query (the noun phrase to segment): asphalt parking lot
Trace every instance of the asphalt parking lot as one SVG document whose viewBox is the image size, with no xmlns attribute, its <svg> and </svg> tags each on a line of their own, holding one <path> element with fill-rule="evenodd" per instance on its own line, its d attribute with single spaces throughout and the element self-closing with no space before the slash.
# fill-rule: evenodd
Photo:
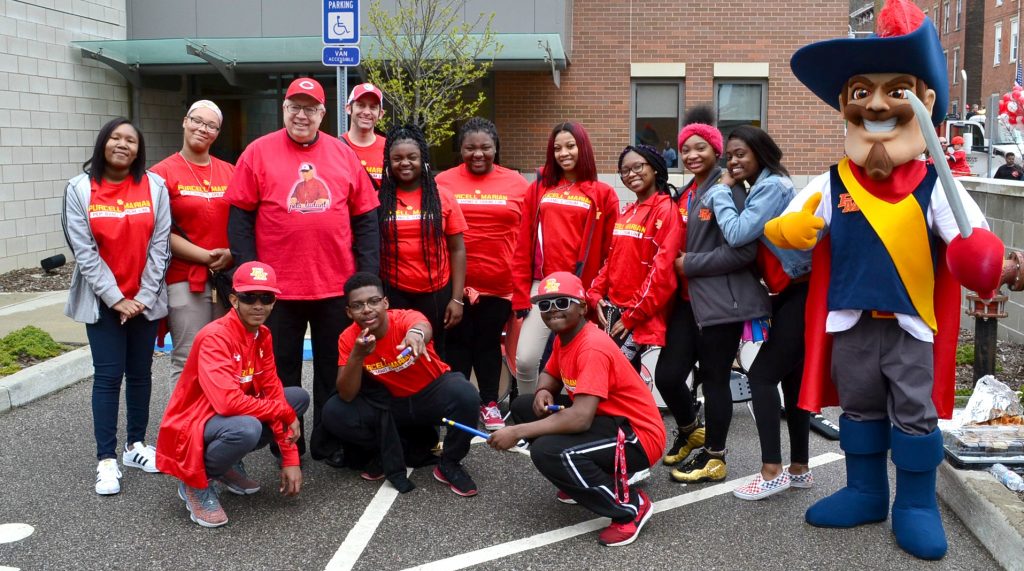
<svg viewBox="0 0 1024 571">
<path fill-rule="evenodd" d="M 35 533 L 14 543 L 0 543 L 0 571 L 47 569 L 563 569 L 601 568 L 750 569 L 992 569 L 998 565 L 951 511 L 941 506 L 951 551 L 942 562 L 921 562 L 897 549 L 887 523 L 843 531 L 814 529 L 803 522 L 803 512 L 811 503 L 839 488 L 845 479 L 838 444 L 811 433 L 811 453 L 817 485 L 809 490 L 790 490 L 760 502 L 745 502 L 732 497 L 731 490 L 760 467 L 755 427 L 744 405 L 736 406 L 729 442 L 727 483 L 684 486 L 669 481 L 667 468 L 657 467 L 644 485 L 658 509 L 636 543 L 619 549 L 598 546 L 595 532 L 608 524 L 580 508 L 556 502 L 554 488 L 535 471 L 527 456 L 475 444 L 465 464 L 481 490 L 476 498 L 460 498 L 432 479 L 428 468 L 411 473 L 417 490 L 399 496 L 389 486 L 361 481 L 357 473 L 306 460 L 304 488 L 299 498 L 284 498 L 276 492 L 277 467 L 268 451 L 258 451 L 246 460 L 251 475 L 263 483 L 263 491 L 248 497 L 221 494 L 230 521 L 223 529 L 203 529 L 190 521 L 172 478 L 126 468 L 118 496 L 100 497 L 93 492 L 95 466 L 90 407 L 91 384 L 87 381 L 0 416 L 0 523 L 26 523 Z M 155 358 L 150 439 L 155 439 L 160 414 L 169 397 L 169 358 L 160 354 Z"/>
</svg>

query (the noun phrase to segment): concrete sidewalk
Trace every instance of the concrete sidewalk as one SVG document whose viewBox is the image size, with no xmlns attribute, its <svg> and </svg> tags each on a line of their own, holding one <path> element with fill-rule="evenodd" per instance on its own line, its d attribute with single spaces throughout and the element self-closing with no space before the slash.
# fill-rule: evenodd
<svg viewBox="0 0 1024 571">
<path fill-rule="evenodd" d="M 69 293 L 65 291 L 37 293 L 0 293 L 0 337 L 28 325 L 33 325 L 49 333 L 57 342 L 80 345 L 88 343 L 84 325 L 74 321 L 63 314 L 63 309 Z"/>
</svg>

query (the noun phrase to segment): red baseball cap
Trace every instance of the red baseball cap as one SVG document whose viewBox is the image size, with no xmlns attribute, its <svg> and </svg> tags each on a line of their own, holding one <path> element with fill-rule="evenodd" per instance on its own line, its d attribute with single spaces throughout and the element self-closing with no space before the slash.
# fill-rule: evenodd
<svg viewBox="0 0 1024 571">
<path fill-rule="evenodd" d="M 379 103 L 382 103 L 383 95 L 380 89 L 371 83 L 368 82 L 357 85 L 351 92 L 347 102 L 349 104 L 368 94 L 376 97 Z"/>
<path fill-rule="evenodd" d="M 233 281 L 233 289 L 237 292 L 263 291 L 278 294 L 282 293 L 277 287 L 276 272 L 268 265 L 264 263 L 255 261 L 245 263 L 238 267 L 234 274 Z"/>
<path fill-rule="evenodd" d="M 569 297 L 585 301 L 585 292 L 580 278 L 569 272 L 554 272 L 542 280 L 539 285 L 537 294 L 532 297 L 531 301 L 535 303 L 540 300 L 561 297 Z"/>
<path fill-rule="evenodd" d="M 285 98 L 290 99 L 297 95 L 303 94 L 311 97 L 321 104 L 325 104 L 326 100 L 324 89 L 319 82 L 312 78 L 302 77 L 294 80 L 290 85 L 286 93 Z"/>
</svg>

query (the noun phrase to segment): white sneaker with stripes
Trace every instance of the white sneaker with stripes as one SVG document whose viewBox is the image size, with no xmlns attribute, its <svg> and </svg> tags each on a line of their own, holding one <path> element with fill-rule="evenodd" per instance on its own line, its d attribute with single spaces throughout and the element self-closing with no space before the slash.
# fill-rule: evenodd
<svg viewBox="0 0 1024 571">
<path fill-rule="evenodd" d="M 135 442 L 129 447 L 126 443 L 122 458 L 122 462 L 125 467 L 132 467 L 140 469 L 148 473 L 159 473 L 155 460 L 156 451 L 153 446 L 143 444 L 142 442 Z"/>
</svg>

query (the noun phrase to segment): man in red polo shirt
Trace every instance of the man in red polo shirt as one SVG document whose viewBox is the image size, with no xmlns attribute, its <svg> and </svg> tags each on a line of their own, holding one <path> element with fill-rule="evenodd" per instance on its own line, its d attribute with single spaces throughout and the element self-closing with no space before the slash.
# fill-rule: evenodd
<svg viewBox="0 0 1024 571">
<path fill-rule="evenodd" d="M 402 493 L 415 488 L 406 477 L 403 441 L 417 433 L 436 439 L 433 429 L 444 417 L 470 426 L 475 425 L 479 394 L 461 373 L 455 372 L 437 356 L 432 343 L 432 331 L 426 316 L 414 310 L 390 310 L 379 276 L 360 272 L 344 283 L 348 314 L 355 322 L 343 332 L 338 341 L 340 371 L 337 378 L 337 392 L 323 408 L 323 426 L 342 442 L 370 453 L 374 458 L 361 476 L 369 481 L 386 477 Z M 469 452 L 471 435 L 451 428 L 446 434 L 440 460 L 432 475 L 461 497 L 477 495 L 476 485 L 460 463 Z"/>
<path fill-rule="evenodd" d="M 494 449 L 507 450 L 523 438 L 531 441 L 530 456 L 538 470 L 558 488 L 558 499 L 565 503 L 577 503 L 599 515 L 611 518 L 613 523 L 599 534 L 599 543 L 608 546 L 626 545 L 635 541 L 641 529 L 653 514 L 653 505 L 645 491 L 629 489 L 628 475 L 651 467 L 660 459 L 665 442 L 666 431 L 651 392 L 611 338 L 585 319 L 587 304 L 582 282 L 570 272 L 555 272 L 540 282 L 537 294 L 532 299 L 546 326 L 557 334 L 552 353 L 534 395 L 520 395 L 512 404 L 513 425 L 494 432 L 488 442 Z M 548 406 L 570 405 L 558 412 L 551 413 Z M 560 397 L 563 386 L 569 398 Z"/>
<path fill-rule="evenodd" d="M 236 269 L 233 280 L 233 291 L 229 297 L 233 309 L 224 316 L 203 327 L 197 335 L 163 417 L 157 442 L 156 461 L 160 470 L 179 479 L 178 494 L 185 503 L 193 521 L 204 527 L 220 527 L 229 521 L 220 504 L 214 480 L 236 495 L 249 495 L 260 491 L 260 483 L 247 477 L 242 461 L 244 456 L 272 441 L 277 442 L 281 455 L 280 493 L 297 496 L 303 483 L 296 443 L 300 435 L 298 421 L 309 405 L 309 395 L 300 387 L 284 387 L 277 376 L 270 332 L 264 323 L 272 310 L 279 291 L 275 272 L 269 265 L 250 261 Z"/>
</svg>

